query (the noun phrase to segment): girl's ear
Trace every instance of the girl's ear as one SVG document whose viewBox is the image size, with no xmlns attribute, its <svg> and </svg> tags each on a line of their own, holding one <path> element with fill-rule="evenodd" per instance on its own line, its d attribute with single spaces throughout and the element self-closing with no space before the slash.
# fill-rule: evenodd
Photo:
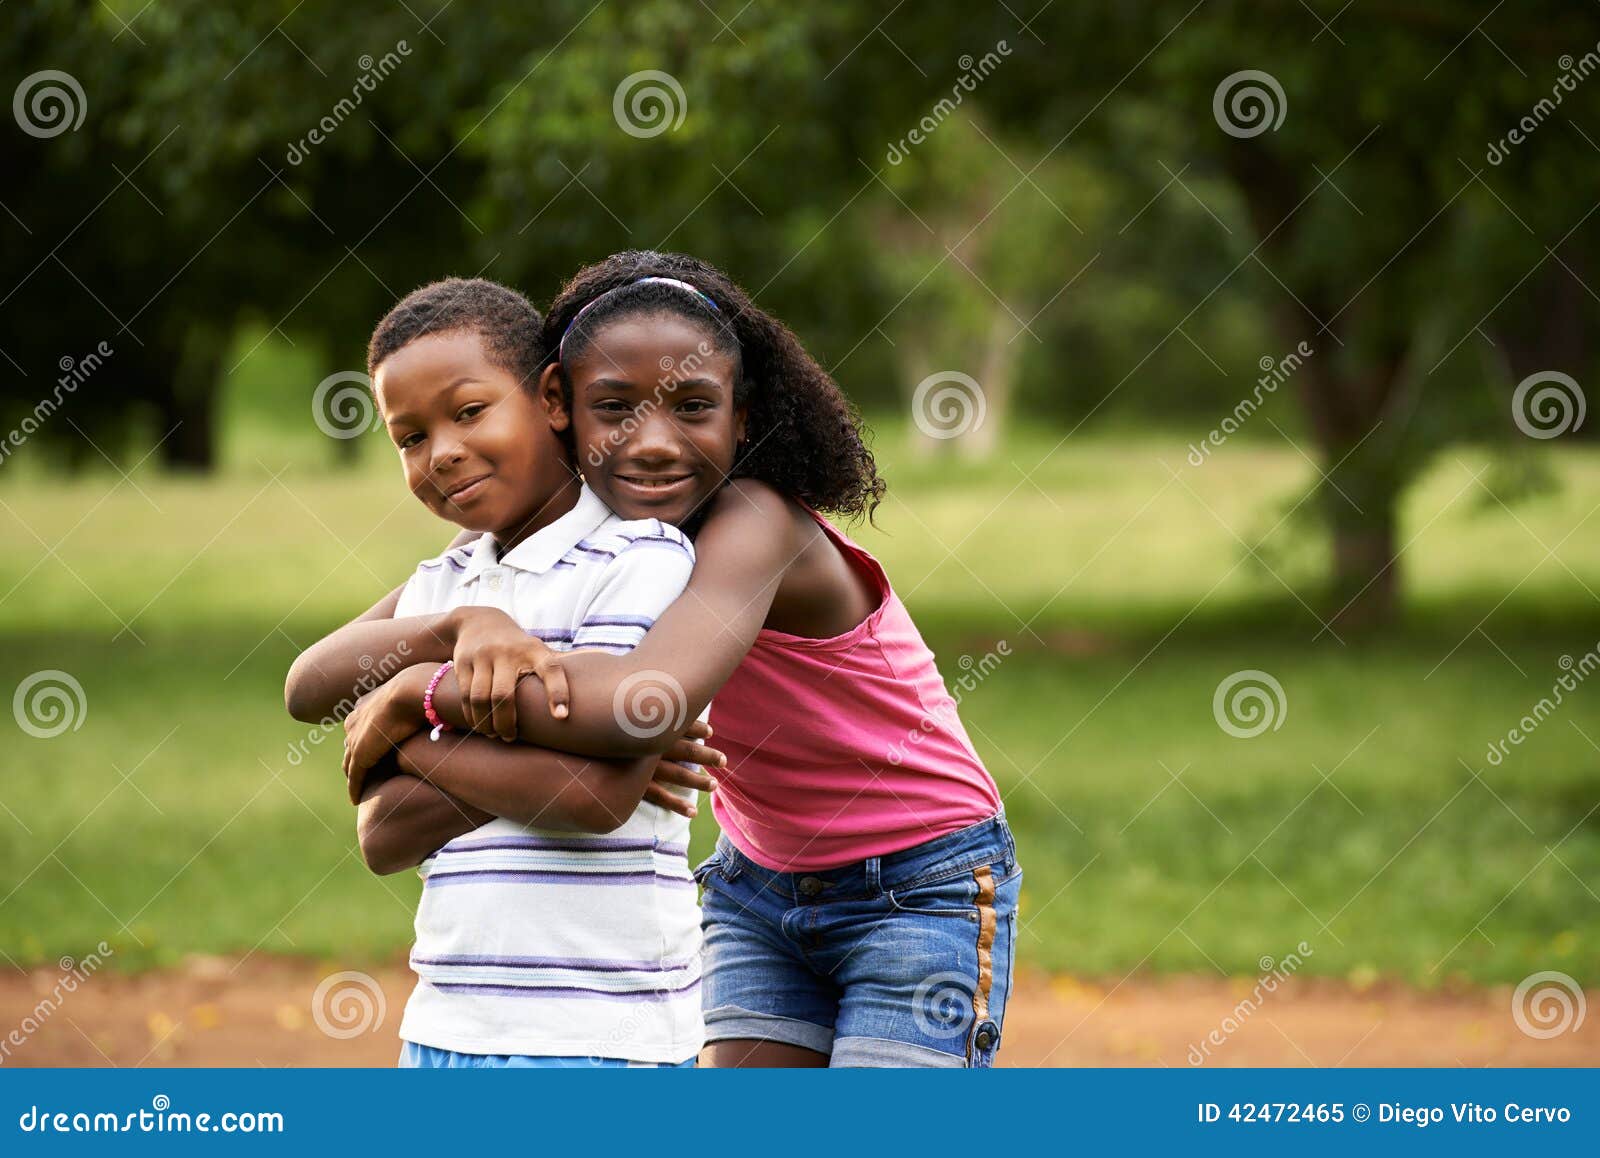
<svg viewBox="0 0 1600 1158">
<path fill-rule="evenodd" d="M 734 428 L 736 448 L 743 446 L 746 440 L 748 412 L 748 403 L 736 407 Z"/>
<path fill-rule="evenodd" d="M 539 385 L 539 394 L 544 404 L 551 428 L 559 433 L 567 430 L 571 423 L 571 417 L 563 398 L 559 363 L 552 363 L 541 374 Z"/>
</svg>

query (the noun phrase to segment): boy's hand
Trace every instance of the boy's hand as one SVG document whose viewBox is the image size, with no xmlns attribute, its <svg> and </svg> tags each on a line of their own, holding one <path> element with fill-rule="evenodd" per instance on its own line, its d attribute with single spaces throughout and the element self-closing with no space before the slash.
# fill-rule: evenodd
<svg viewBox="0 0 1600 1158">
<path fill-rule="evenodd" d="M 726 755 L 699 742 L 711 738 L 712 730 L 704 721 L 696 720 L 662 757 L 644 794 L 643 800 L 691 819 L 698 813 L 693 803 L 670 789 L 672 785 L 707 792 L 715 791 L 717 783 L 705 769 L 726 767 Z"/>
<path fill-rule="evenodd" d="M 426 726 L 421 697 L 439 664 L 419 664 L 404 669 L 382 686 L 364 695 L 344 721 L 345 737 L 343 766 L 350 802 L 359 805 L 368 772 L 399 744 Z"/>
<path fill-rule="evenodd" d="M 522 678 L 532 674 L 543 683 L 552 715 L 559 720 L 568 715 L 569 690 L 558 653 L 539 640 L 529 636 L 508 615 L 496 608 L 466 607 L 456 610 L 454 668 L 465 713 L 472 730 L 508 741 L 517 740 L 515 688 Z"/>
</svg>

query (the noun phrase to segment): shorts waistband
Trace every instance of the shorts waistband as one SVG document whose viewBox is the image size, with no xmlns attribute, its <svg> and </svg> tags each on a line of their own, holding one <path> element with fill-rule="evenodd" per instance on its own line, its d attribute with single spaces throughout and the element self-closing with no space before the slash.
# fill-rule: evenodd
<svg viewBox="0 0 1600 1158">
<path fill-rule="evenodd" d="M 824 870 L 790 873 L 767 869 L 740 852 L 725 835 L 718 839 L 716 852 L 721 861 L 720 872 L 730 881 L 744 874 L 762 883 L 762 887 L 804 903 L 876 896 L 887 890 L 908 888 L 925 881 L 999 862 L 1007 876 L 1016 868 L 1016 844 L 1002 812 L 972 825 L 897 852 Z"/>
</svg>

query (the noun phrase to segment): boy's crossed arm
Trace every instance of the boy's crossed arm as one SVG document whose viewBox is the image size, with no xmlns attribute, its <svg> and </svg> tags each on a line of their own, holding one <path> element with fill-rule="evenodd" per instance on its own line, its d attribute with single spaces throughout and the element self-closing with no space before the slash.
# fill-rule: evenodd
<svg viewBox="0 0 1600 1158">
<path fill-rule="evenodd" d="M 583 757 L 466 733 L 450 733 L 433 742 L 424 731 L 412 732 L 376 764 L 374 771 L 399 770 L 380 781 L 363 771 L 349 777 L 350 797 L 359 801 L 358 836 L 366 864 L 380 874 L 415 866 L 447 842 L 497 817 L 544 828 L 585 833 L 608 833 L 624 823 L 642 799 L 689 817 L 696 815 L 694 805 L 671 790 L 674 785 L 709 792 L 715 782 L 692 763 L 720 761 L 721 755 L 696 742 L 711 730 L 697 720 L 663 759 L 653 756 L 628 759 Z M 347 721 L 347 728 L 366 738 L 389 728 L 383 700 L 421 694 L 413 684 L 431 677 L 432 664 L 396 676 L 397 687 L 363 702 Z"/>
</svg>

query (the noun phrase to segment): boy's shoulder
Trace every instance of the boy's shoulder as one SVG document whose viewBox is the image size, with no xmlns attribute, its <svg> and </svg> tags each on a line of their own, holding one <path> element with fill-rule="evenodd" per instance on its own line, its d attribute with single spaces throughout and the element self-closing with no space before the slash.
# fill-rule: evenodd
<svg viewBox="0 0 1600 1158">
<path fill-rule="evenodd" d="M 449 548 L 439 555 L 420 561 L 404 588 L 395 612 L 396 616 L 423 614 L 444 610 L 460 597 L 461 584 L 478 545 L 478 540 Z"/>
<path fill-rule="evenodd" d="M 620 555 L 653 550 L 684 556 L 692 562 L 694 558 L 693 542 L 677 527 L 657 519 L 626 520 L 613 516 L 578 543 L 573 550 L 596 559 L 602 557 L 615 558 Z"/>
<path fill-rule="evenodd" d="M 436 556 L 423 560 L 417 564 L 416 572 L 423 575 L 437 573 L 446 575 L 464 573 L 484 536 L 453 547 Z"/>
</svg>

